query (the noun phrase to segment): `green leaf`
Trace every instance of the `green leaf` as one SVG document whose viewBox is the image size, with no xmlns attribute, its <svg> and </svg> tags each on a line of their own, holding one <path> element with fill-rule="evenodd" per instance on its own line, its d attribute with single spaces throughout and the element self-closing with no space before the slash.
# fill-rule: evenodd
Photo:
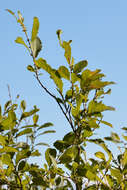
<svg viewBox="0 0 127 190">
<path fill-rule="evenodd" d="M 61 155 L 59 159 L 61 163 L 69 163 L 76 158 L 77 154 L 78 154 L 78 150 L 77 146 L 72 145 L 74 146 L 67 148 L 63 154 Z"/>
<path fill-rule="evenodd" d="M 20 162 L 18 166 L 18 171 L 22 171 L 24 168 L 26 164 L 26 160 L 25 162 L 24 160 Z"/>
<path fill-rule="evenodd" d="M 51 133 L 55 133 L 57 131 L 53 130 L 47 130 L 49 131 L 45 131 L 37 135 L 37 137 L 45 134 Z"/>
<path fill-rule="evenodd" d="M 66 96 L 65 97 L 67 101 L 69 99 L 72 98 L 72 89 L 71 89 L 66 92 Z"/>
<path fill-rule="evenodd" d="M 33 117 L 33 122 L 35 126 L 38 121 L 39 117 L 40 116 L 35 114 Z"/>
<path fill-rule="evenodd" d="M 49 155 L 52 163 L 55 169 L 57 169 L 57 163 L 54 157 L 50 155 Z"/>
<path fill-rule="evenodd" d="M 104 87 L 108 85 L 115 84 L 114 82 L 103 81 L 97 80 L 96 81 L 92 81 L 90 85 L 90 88 L 93 89 L 99 89 Z"/>
<path fill-rule="evenodd" d="M 56 150 L 54 149 L 48 148 L 45 153 L 45 158 L 49 166 L 53 163 L 52 162 L 50 156 L 50 155 L 54 157 L 55 159 L 56 155 Z"/>
<path fill-rule="evenodd" d="M 120 142 L 120 138 L 117 133 L 112 132 L 111 135 L 112 139 L 115 141 Z"/>
<path fill-rule="evenodd" d="M 72 132 L 67 133 L 64 137 L 63 140 L 64 141 L 69 144 L 73 144 L 75 140 L 75 138 L 76 138 L 74 133 Z"/>
<path fill-rule="evenodd" d="M 24 112 L 26 108 L 26 104 L 25 100 L 22 100 L 20 105 L 22 110 L 24 111 L 22 112 Z"/>
<path fill-rule="evenodd" d="M 8 109 L 11 104 L 13 102 L 10 100 L 6 102 L 4 106 L 4 110 L 7 110 L 7 107 Z"/>
<path fill-rule="evenodd" d="M 118 169 L 110 169 L 111 173 L 111 177 L 112 175 L 116 180 L 117 178 L 118 183 L 120 184 L 122 180 L 122 175 L 120 170 Z"/>
<path fill-rule="evenodd" d="M 20 120 L 25 119 L 23 118 L 29 117 L 39 111 L 39 109 L 35 108 L 34 109 L 28 112 L 24 112 L 21 116 Z"/>
<path fill-rule="evenodd" d="M 33 184 L 31 185 L 38 186 L 48 187 L 46 181 L 42 178 L 44 177 L 40 177 L 38 175 L 36 179 L 36 177 L 33 177 L 32 182 L 33 180 Z"/>
<path fill-rule="evenodd" d="M 87 170 L 86 175 L 86 176 L 89 180 L 93 180 L 92 181 L 96 179 L 96 174 L 95 174 L 91 171 Z"/>
<path fill-rule="evenodd" d="M 47 72 L 49 74 L 50 74 L 51 79 L 52 79 L 61 92 L 62 92 L 63 88 L 63 83 L 61 79 L 57 76 L 55 72 L 51 67 L 51 66 L 47 64 L 46 60 L 45 60 L 41 58 L 37 59 L 39 60 L 35 60 L 35 62 L 36 66 L 41 68 Z"/>
<path fill-rule="evenodd" d="M 105 161 L 106 161 L 106 160 L 105 156 L 103 152 L 96 152 L 95 155 L 96 157 L 101 159 Z"/>
<path fill-rule="evenodd" d="M 41 68 L 51 75 L 52 71 L 52 70 L 51 66 L 47 64 L 46 60 L 42 59 L 44 58 L 40 58 L 37 60 L 35 60 L 35 63 L 37 67 Z"/>
<path fill-rule="evenodd" d="M 23 160 L 21 159 L 29 158 L 31 154 L 31 151 L 28 149 L 24 149 L 20 151 L 19 151 L 16 156 L 16 166 L 19 162 L 19 161 Z"/>
<path fill-rule="evenodd" d="M 16 149 L 12 147 L 7 147 L 7 146 L 3 148 L 0 148 L 0 153 L 9 152 L 18 152 L 17 149 Z"/>
<path fill-rule="evenodd" d="M 21 38 L 23 37 L 17 37 L 17 39 L 15 41 L 16 43 L 21 44 L 25 46 L 30 53 L 30 51 L 28 47 L 25 43 L 23 39 Z"/>
<path fill-rule="evenodd" d="M 109 106 L 107 106 L 101 102 L 96 102 L 94 100 L 90 101 L 90 102 L 88 106 L 88 114 L 92 114 L 105 111 L 108 110 L 114 111 L 115 109 L 113 107 Z"/>
<path fill-rule="evenodd" d="M 39 21 L 37 17 L 34 17 L 33 22 L 32 33 L 31 37 L 31 41 L 34 41 L 37 36 L 39 28 Z"/>
<path fill-rule="evenodd" d="M 49 122 L 47 123 L 46 123 L 40 126 L 37 130 L 38 130 L 52 126 L 53 126 L 53 124 Z"/>
<path fill-rule="evenodd" d="M 75 74 L 76 72 L 76 74 L 81 72 L 88 64 L 87 60 L 82 60 L 84 61 L 81 61 L 74 65 L 74 69 L 73 70 Z"/>
<path fill-rule="evenodd" d="M 71 47 L 69 42 L 63 41 L 62 47 L 65 49 L 65 54 L 64 55 L 68 63 L 69 64 L 70 64 L 71 58 Z"/>
<path fill-rule="evenodd" d="M 55 72 L 53 72 L 52 74 L 51 72 L 51 77 L 56 85 L 60 91 L 61 93 L 63 90 L 63 83 L 61 79 L 55 74 Z"/>
<path fill-rule="evenodd" d="M 53 144 L 57 150 L 60 150 L 58 151 L 62 152 L 70 146 L 66 141 L 61 140 L 57 140 L 57 142 L 56 140 L 54 144 Z"/>
<path fill-rule="evenodd" d="M 16 137 L 22 136 L 28 134 L 32 133 L 32 129 L 30 128 L 26 129 L 25 129 L 17 134 Z"/>
<path fill-rule="evenodd" d="M 83 137 L 87 138 L 85 137 L 89 137 L 93 135 L 93 133 L 90 127 L 85 127 L 83 135 Z"/>
<path fill-rule="evenodd" d="M 60 66 L 58 70 L 59 73 L 61 77 L 66 78 L 64 79 L 70 80 L 70 74 L 68 70 L 65 66 Z"/>
<path fill-rule="evenodd" d="M 50 146 L 46 143 L 41 142 L 34 145 L 37 146 L 45 146 L 49 147 Z"/>
<path fill-rule="evenodd" d="M 60 185 L 61 181 L 61 177 L 60 176 L 56 178 L 55 181 L 55 182 L 57 186 Z"/>
<path fill-rule="evenodd" d="M 113 128 L 112 124 L 106 121 L 100 120 L 100 122 L 112 128 Z"/>
<path fill-rule="evenodd" d="M 37 150 L 35 150 L 35 151 L 31 153 L 32 158 L 33 157 L 40 156 L 42 154 Z"/>
<path fill-rule="evenodd" d="M 9 154 L 3 154 L 1 158 L 3 164 L 5 164 L 9 166 L 12 162 L 11 157 Z"/>
<path fill-rule="evenodd" d="M 35 69 L 30 65 L 28 65 L 27 67 L 27 71 L 28 70 L 31 72 L 35 72 Z"/>
<path fill-rule="evenodd" d="M 39 37 L 37 37 L 32 41 L 30 42 L 33 55 L 34 58 L 36 58 L 41 50 L 42 48 L 42 43 Z"/>
<path fill-rule="evenodd" d="M 6 143 L 6 137 L 5 137 L 1 135 L 0 136 L 0 145 L 4 146 Z"/>
<path fill-rule="evenodd" d="M 71 75 L 71 79 L 72 83 L 74 83 L 78 81 L 80 81 L 80 77 L 79 79 L 75 73 L 72 73 Z"/>
</svg>

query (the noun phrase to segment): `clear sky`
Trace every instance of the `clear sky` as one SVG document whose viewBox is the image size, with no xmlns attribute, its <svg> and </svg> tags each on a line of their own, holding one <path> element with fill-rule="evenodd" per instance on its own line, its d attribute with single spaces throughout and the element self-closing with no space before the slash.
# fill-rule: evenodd
<svg viewBox="0 0 127 190">
<path fill-rule="evenodd" d="M 72 54 L 77 62 L 84 59 L 88 60 L 90 70 L 98 68 L 102 70 L 106 75 L 107 80 L 115 81 L 117 84 L 112 87 L 112 95 L 106 97 L 106 103 L 115 107 L 117 111 L 113 112 L 105 113 L 105 119 L 113 124 L 116 131 L 119 132 L 119 129 L 127 124 L 127 54 L 127 0 L 121 0 L 65 0 L 61 1 L 57 0 L 39 0 L 33 1 L 25 0 L 19 1 L 15 0 L 9 1 L 6 0 L 1 2 L 0 15 L 0 44 L 1 42 L 0 55 L 1 58 L 0 63 L 0 104 L 4 104 L 8 97 L 7 84 L 9 84 L 13 98 L 18 94 L 20 94 L 21 99 L 25 99 L 29 107 L 36 104 L 41 109 L 40 114 L 40 119 L 42 123 L 49 121 L 53 122 L 57 133 L 49 136 L 47 135 L 43 137 L 44 141 L 48 141 L 50 143 L 54 141 L 56 137 L 60 139 L 70 129 L 67 123 L 63 118 L 61 112 L 56 105 L 40 88 L 31 73 L 26 70 L 26 66 L 32 63 L 32 60 L 22 46 L 19 45 L 14 42 L 17 36 L 24 36 L 19 25 L 18 25 L 13 17 L 4 10 L 7 8 L 15 12 L 19 9 L 25 18 L 25 23 L 30 34 L 32 26 L 33 17 L 36 16 L 40 19 L 40 26 L 39 37 L 41 38 L 43 45 L 43 50 L 40 54 L 40 56 L 46 59 L 53 67 L 57 67 L 61 64 L 65 64 L 64 53 L 59 46 L 56 34 L 56 29 L 62 29 L 63 33 L 62 38 L 66 40 L 72 40 Z M 103 126 L 101 133 L 108 136 L 109 132 L 108 127 Z"/>
</svg>

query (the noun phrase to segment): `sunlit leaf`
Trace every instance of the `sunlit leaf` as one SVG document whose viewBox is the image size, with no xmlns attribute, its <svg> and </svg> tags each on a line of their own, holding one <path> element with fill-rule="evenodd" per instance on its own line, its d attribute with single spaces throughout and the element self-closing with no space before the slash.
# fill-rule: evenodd
<svg viewBox="0 0 127 190">
<path fill-rule="evenodd" d="M 17 39 L 15 41 L 16 43 L 24 45 L 27 49 L 29 51 L 30 51 L 28 47 L 25 43 L 23 39 L 21 38 L 23 37 L 17 37 Z"/>
<path fill-rule="evenodd" d="M 35 114 L 33 117 L 33 121 L 34 125 L 38 122 L 39 116 L 40 115 Z"/>
<path fill-rule="evenodd" d="M 21 120 L 34 114 L 40 110 L 36 108 L 28 112 L 24 112 L 21 116 L 20 120 Z"/>
<path fill-rule="evenodd" d="M 12 162 L 11 157 L 9 154 L 3 154 L 1 158 L 3 164 L 5 164 L 9 166 Z"/>
<path fill-rule="evenodd" d="M 0 153 L 7 152 L 17 152 L 17 149 L 16 149 L 12 147 L 7 147 L 7 146 L 3 148 L 0 148 Z"/>
<path fill-rule="evenodd" d="M 32 41 L 30 42 L 33 55 L 34 58 L 36 58 L 41 50 L 42 48 L 42 43 L 39 37 L 37 37 Z"/>
<path fill-rule="evenodd" d="M 105 156 L 103 152 L 96 152 L 95 155 L 96 157 L 101 159 L 105 161 L 106 161 L 106 160 Z"/>
<path fill-rule="evenodd" d="M 101 102 L 95 102 L 93 99 L 89 104 L 88 108 L 88 112 L 89 114 L 93 113 L 102 112 L 108 110 L 114 111 L 115 109 L 113 107 L 109 106 L 107 106 Z"/>
<path fill-rule="evenodd" d="M 31 37 L 31 41 L 34 41 L 37 36 L 39 28 L 39 21 L 37 17 L 34 17 L 33 22 L 32 33 Z"/>
<path fill-rule="evenodd" d="M 70 64 L 71 56 L 71 47 L 69 42 L 63 41 L 62 47 L 65 49 L 65 54 L 64 55 L 68 63 L 69 64 Z"/>
<path fill-rule="evenodd" d="M 113 127 L 112 124 L 106 121 L 101 120 L 100 122 L 106 125 L 111 127 L 112 128 Z"/>
</svg>

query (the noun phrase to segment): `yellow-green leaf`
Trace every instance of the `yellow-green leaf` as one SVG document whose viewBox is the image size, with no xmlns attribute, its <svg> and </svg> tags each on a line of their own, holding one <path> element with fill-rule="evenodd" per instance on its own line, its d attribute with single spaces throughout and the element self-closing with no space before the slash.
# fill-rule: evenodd
<svg viewBox="0 0 127 190">
<path fill-rule="evenodd" d="M 7 152 L 17 152 L 17 149 L 16 149 L 12 147 L 6 147 L 8 146 L 5 147 L 0 149 L 0 153 Z"/>
<path fill-rule="evenodd" d="M 74 73 L 80 73 L 88 64 L 87 60 L 82 60 L 84 61 L 81 61 L 74 65 L 74 70 L 73 68 Z"/>
<path fill-rule="evenodd" d="M 62 47 L 65 49 L 65 54 L 64 55 L 68 63 L 69 64 L 70 64 L 71 58 L 71 47 L 69 42 L 63 41 Z"/>
<path fill-rule="evenodd" d="M 35 39 L 37 36 L 39 28 L 39 21 L 37 17 L 34 17 L 33 22 L 32 33 L 31 37 L 31 41 L 35 40 Z"/>
<path fill-rule="evenodd" d="M 23 39 L 21 38 L 23 37 L 17 37 L 17 39 L 15 41 L 16 43 L 24 45 L 27 49 L 29 51 L 30 51 L 28 47 L 25 43 Z"/>
<path fill-rule="evenodd" d="M 101 159 L 105 161 L 106 161 L 106 160 L 105 156 L 103 152 L 96 152 L 95 155 L 96 157 Z"/>
<path fill-rule="evenodd" d="M 51 66 L 47 64 L 46 60 L 42 59 L 44 58 L 40 58 L 37 60 L 35 60 L 35 63 L 37 67 L 41 68 L 51 75 L 52 71 L 52 70 Z"/>
<path fill-rule="evenodd" d="M 101 120 L 100 122 L 106 125 L 111 127 L 112 128 L 113 128 L 112 124 L 106 121 Z"/>
<path fill-rule="evenodd" d="M 59 73 L 61 77 L 62 77 L 68 80 L 70 79 L 70 74 L 68 70 L 65 66 L 60 66 L 58 70 Z"/>
</svg>

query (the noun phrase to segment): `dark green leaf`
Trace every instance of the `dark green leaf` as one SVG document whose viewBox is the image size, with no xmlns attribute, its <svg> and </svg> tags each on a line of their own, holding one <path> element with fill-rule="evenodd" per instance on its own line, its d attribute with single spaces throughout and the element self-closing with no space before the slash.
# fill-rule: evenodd
<svg viewBox="0 0 127 190">
<path fill-rule="evenodd" d="M 60 66 L 58 70 L 59 73 L 61 77 L 66 78 L 64 79 L 70 80 L 70 74 L 68 70 L 65 66 Z"/>
<path fill-rule="evenodd" d="M 35 69 L 30 65 L 28 65 L 27 67 L 27 71 L 28 70 L 31 72 L 35 72 Z"/>
<path fill-rule="evenodd" d="M 66 141 L 58 140 L 56 141 L 55 141 L 54 145 L 56 149 L 60 151 L 61 152 L 62 152 L 70 146 Z"/>
<path fill-rule="evenodd" d="M 81 61 L 74 65 L 74 70 L 73 68 L 74 73 L 80 73 L 88 64 L 87 60 L 82 60 L 84 61 Z"/>
<path fill-rule="evenodd" d="M 26 102 L 23 100 L 22 100 L 20 105 L 22 110 L 25 111 L 26 107 Z"/>
<path fill-rule="evenodd" d="M 45 158 L 49 166 L 50 166 L 52 162 L 50 156 L 50 155 L 54 157 L 55 159 L 56 155 L 56 150 L 54 149 L 48 148 L 45 153 Z"/>
</svg>

